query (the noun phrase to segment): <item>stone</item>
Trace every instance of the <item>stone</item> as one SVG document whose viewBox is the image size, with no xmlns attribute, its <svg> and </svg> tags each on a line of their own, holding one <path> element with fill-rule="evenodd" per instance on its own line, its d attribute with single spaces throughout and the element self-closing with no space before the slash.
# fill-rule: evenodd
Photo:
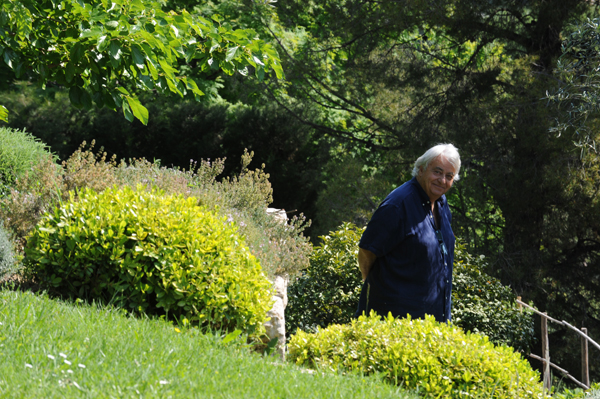
<svg viewBox="0 0 600 399">
<path fill-rule="evenodd" d="M 274 353 L 283 360 L 285 359 L 286 336 L 285 323 L 285 309 L 288 300 L 287 295 L 287 286 L 289 282 L 289 276 L 285 275 L 286 276 L 276 276 L 273 284 L 275 290 L 273 307 L 266 315 L 271 318 L 264 324 L 267 336 L 271 339 L 276 338 L 278 339 Z"/>
<path fill-rule="evenodd" d="M 278 339 L 274 354 L 278 356 L 282 361 L 285 360 L 286 339 L 285 322 L 285 309 L 288 303 L 287 288 L 289 281 L 289 276 L 285 275 L 281 276 L 277 274 L 273 282 L 273 286 L 275 293 L 273 297 L 274 301 L 273 308 L 266 314 L 271 319 L 264 324 L 266 333 L 270 340 L 274 338 Z M 286 223 L 288 219 L 284 209 L 268 208 L 267 213 L 272 215 L 283 223 Z"/>
</svg>

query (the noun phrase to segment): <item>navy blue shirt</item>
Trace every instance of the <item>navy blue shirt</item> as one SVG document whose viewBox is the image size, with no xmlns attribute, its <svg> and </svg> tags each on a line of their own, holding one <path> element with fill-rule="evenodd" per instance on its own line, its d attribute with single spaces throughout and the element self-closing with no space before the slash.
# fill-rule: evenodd
<svg viewBox="0 0 600 399">
<path fill-rule="evenodd" d="M 390 311 L 394 317 L 405 317 L 408 313 L 413 318 L 423 318 L 426 313 L 432 315 L 440 322 L 450 321 L 452 276 L 455 238 L 451 228 L 451 215 L 445 195 L 436 201 L 439 218 L 438 228 L 443 239 L 443 246 L 437 234 L 430 200 L 417 180 L 413 178 L 390 193 L 374 213 L 359 243 L 359 247 L 373 252 L 377 257 L 362 288 L 357 315 L 375 310 L 379 315 L 386 316 Z"/>
</svg>

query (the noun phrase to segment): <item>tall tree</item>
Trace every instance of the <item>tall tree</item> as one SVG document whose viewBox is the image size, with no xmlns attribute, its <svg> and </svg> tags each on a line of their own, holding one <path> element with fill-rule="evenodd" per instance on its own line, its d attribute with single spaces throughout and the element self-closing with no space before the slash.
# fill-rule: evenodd
<svg viewBox="0 0 600 399">
<path fill-rule="evenodd" d="M 600 334 L 599 281 L 589 277 L 600 274 L 600 225 L 596 195 L 600 182 L 596 177 L 597 157 L 591 152 L 582 158 L 570 135 L 552 132 L 558 110 L 547 106 L 546 91 L 557 87 L 561 79 L 555 69 L 566 27 L 590 11 L 590 2 L 578 0 L 477 1 L 473 0 L 420 2 L 407 0 L 386 0 L 378 2 L 348 0 L 313 3 L 290 1 L 278 5 L 280 20 L 289 27 L 303 26 L 311 37 L 294 52 L 281 41 L 281 52 L 290 86 L 270 82 L 268 87 L 274 98 L 285 105 L 285 95 L 319 106 L 322 111 L 320 120 L 310 120 L 297 110 L 291 110 L 293 116 L 354 148 L 362 155 L 380 154 L 377 163 L 387 159 L 393 165 L 407 164 L 436 142 L 452 141 L 460 148 L 464 163 L 463 179 L 457 183 L 452 199 L 457 233 L 468 237 L 473 249 L 494 257 L 493 270 L 521 296 L 535 301 L 537 306 L 578 325 L 587 324 Z M 387 168 L 390 163 L 380 163 L 379 168 Z"/>
</svg>

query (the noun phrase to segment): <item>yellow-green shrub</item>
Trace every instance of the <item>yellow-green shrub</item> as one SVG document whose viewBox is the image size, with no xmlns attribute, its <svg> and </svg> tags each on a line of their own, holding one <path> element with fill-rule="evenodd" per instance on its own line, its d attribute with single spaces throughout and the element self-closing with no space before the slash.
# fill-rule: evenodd
<svg viewBox="0 0 600 399">
<path fill-rule="evenodd" d="M 395 319 L 390 316 L 383 319 L 373 313 L 369 317 L 363 316 L 349 324 L 330 326 L 313 334 L 299 330 L 289 343 L 289 359 L 299 364 L 330 369 L 337 371 L 348 371 L 369 374 L 379 373 L 390 382 L 413 389 L 417 389 L 427 397 L 444 398 L 545 398 L 538 372 L 534 371 L 522 356 L 506 346 L 495 346 L 483 335 L 467 333 L 455 326 L 436 322 L 433 317 L 427 315 L 425 320 Z"/>
<path fill-rule="evenodd" d="M 27 239 L 25 264 L 26 272 L 47 289 L 67 296 L 98 300 L 149 314 L 164 314 L 214 328 L 252 330 L 261 327 L 272 304 L 271 286 L 256 259 L 249 251 L 234 225 L 198 204 L 197 198 L 177 196 L 167 196 L 156 190 L 149 192 L 140 187 L 136 190 L 124 187 L 108 189 L 101 193 L 86 189 L 79 193 L 76 202 L 72 193 L 69 201 L 45 216 Z"/>
</svg>

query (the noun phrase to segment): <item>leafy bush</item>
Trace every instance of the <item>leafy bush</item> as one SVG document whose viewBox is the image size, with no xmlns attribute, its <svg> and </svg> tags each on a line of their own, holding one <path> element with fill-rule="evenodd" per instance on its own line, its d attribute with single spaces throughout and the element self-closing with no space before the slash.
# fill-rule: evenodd
<svg viewBox="0 0 600 399">
<path fill-rule="evenodd" d="M 425 320 L 398 319 L 388 316 L 383 320 L 373 312 L 369 317 L 363 316 L 347 325 L 332 325 L 316 333 L 307 333 L 300 331 L 292 338 L 288 346 L 290 359 L 299 365 L 368 374 L 380 373 L 386 381 L 412 389 L 418 389 L 428 397 L 461 398 L 545 398 L 538 373 L 532 369 L 527 361 L 507 346 L 495 346 L 484 336 L 465 332 L 456 326 L 436 322 L 432 316 L 426 316 Z"/>
<path fill-rule="evenodd" d="M 272 199 L 272 189 L 263 167 L 255 170 L 248 169 L 253 153 L 243 153 L 241 173 L 217 182 L 217 177 L 224 171 L 224 160 L 191 162 L 189 170 L 163 167 L 159 162 L 150 162 L 144 159 L 117 162 L 114 157 L 109 159 L 102 149 L 95 153 L 93 141 L 88 149 L 85 143 L 64 162 L 61 169 L 49 159 L 35 166 L 34 170 L 19 179 L 8 197 L 0 199 L 0 218 L 23 246 L 24 238 L 40 220 L 43 213 L 61 200 L 69 200 L 68 191 L 89 188 L 99 192 L 114 185 L 136 188 L 140 183 L 148 190 L 158 188 L 168 194 L 198 197 L 198 202 L 212 209 L 218 206 L 219 212 L 237 226 L 241 235 L 245 236 L 247 245 L 260 262 L 265 272 L 271 279 L 276 274 L 287 274 L 294 275 L 308 266 L 308 256 L 313 247 L 302 232 L 307 225 L 302 214 L 284 225 L 265 212 Z"/>
<path fill-rule="evenodd" d="M 81 190 L 76 201 L 73 192 L 70 200 L 43 218 L 27 240 L 25 266 L 26 274 L 35 278 L 41 286 L 68 296 L 98 300 L 149 314 L 164 314 L 215 328 L 251 331 L 261 328 L 272 303 L 270 285 L 255 257 L 251 254 L 234 226 L 205 208 L 198 206 L 195 197 L 165 196 L 158 190 L 147 191 L 141 186 L 135 190 L 128 187 L 108 189 L 99 194 L 90 189 Z"/>
<path fill-rule="evenodd" d="M 347 222 L 328 236 L 320 237 L 322 241 L 321 245 L 316 247 L 310 259 L 310 265 L 303 275 L 291 284 L 288 291 L 289 302 L 286 311 L 286 330 L 292 332 L 299 328 L 305 331 L 314 331 L 316 327 L 325 327 L 331 324 L 339 324 L 348 323 L 355 312 L 362 283 L 361 276 L 357 263 L 358 244 L 363 230 Z M 534 320 L 531 312 L 526 310 L 520 311 L 515 302 L 516 298 L 509 287 L 504 286 L 496 279 L 482 272 L 486 265 L 483 259 L 469 254 L 461 242 L 457 241 L 455 249 L 452 319 L 454 324 L 466 330 L 486 334 L 494 344 L 505 344 L 527 353 L 534 340 Z"/>
<path fill-rule="evenodd" d="M 496 279 L 482 272 L 487 266 L 483 257 L 476 257 L 468 253 L 463 243 L 457 241 L 455 248 L 455 259 L 453 285 L 453 298 L 452 317 L 455 324 L 466 330 L 487 335 L 491 341 L 497 344 L 503 343 L 525 353 L 530 352 L 535 339 L 533 313 L 527 309 L 519 310 L 516 303 L 516 296 L 508 286 L 504 286 Z"/>
<path fill-rule="evenodd" d="M 152 116 L 147 126 L 126 121 L 122 114 L 105 108 L 96 108 L 86 111 L 70 106 L 68 92 L 57 87 L 49 87 L 42 91 L 33 84 L 19 81 L 11 92 L 2 92 L 2 102 L 10 111 L 10 127 L 24 128 L 47 143 L 62 159 L 67 159 L 85 139 L 88 143 L 93 139 L 104 147 L 109 157 L 113 154 L 126 159 L 135 158 L 160 159 L 163 166 L 188 168 L 190 160 L 228 158 L 222 176 L 232 176 L 239 172 L 238 162 L 246 148 L 255 150 L 254 162 L 258 165 L 265 163 L 267 171 L 274 171 L 269 179 L 275 191 L 275 206 L 289 210 L 298 209 L 314 214 L 314 202 L 317 187 L 321 185 L 320 170 L 328 157 L 328 144 L 314 141 L 311 128 L 289 117 L 287 109 L 302 106 L 289 104 L 284 108 L 272 102 L 261 101 L 260 91 L 250 90 L 252 98 L 246 98 L 253 106 L 241 104 L 240 89 L 248 94 L 249 80 L 245 80 L 242 86 L 237 80 L 231 87 L 235 91 L 228 96 L 219 90 L 221 97 L 212 89 L 200 87 L 206 94 L 201 102 L 150 95 L 140 97 Z M 223 83 L 218 80 L 211 83 L 221 87 Z M 232 104 L 222 98 L 228 98 L 236 104 Z M 216 101 L 207 101 L 212 96 Z"/>
<path fill-rule="evenodd" d="M 14 254 L 13 243 L 9 235 L 2 224 L 0 222 L 0 280 L 6 275 L 14 271 L 15 269 L 16 260 Z"/>
<path fill-rule="evenodd" d="M 288 305 L 286 309 L 286 330 L 293 334 L 299 328 L 305 331 L 313 331 L 318 327 L 324 328 L 331 324 L 338 324 L 349 323 L 356 309 L 361 289 L 361 274 L 357 265 L 358 243 L 362 234 L 363 230 L 350 223 L 343 223 L 338 230 L 327 236 L 320 236 L 321 243 L 313 249 L 310 259 L 310 264 L 303 274 L 288 287 Z"/>
<path fill-rule="evenodd" d="M 584 390 L 580 388 L 571 389 L 565 388 L 554 393 L 552 397 L 555 399 L 600 399 L 600 383 L 593 383 L 588 391 Z"/>
<path fill-rule="evenodd" d="M 13 185 L 18 177 L 22 176 L 34 166 L 42 159 L 51 156 L 47 146 L 31 135 L 23 131 L 0 127 L 0 196 L 8 195 L 8 188 Z"/>
<path fill-rule="evenodd" d="M 22 176 L 15 181 L 14 186 L 9 188 L 9 195 L 0 198 L 0 216 L 5 226 L 11 233 L 16 242 L 18 251 L 22 252 L 25 242 L 25 238 L 32 230 L 46 211 L 50 209 L 61 200 L 61 189 L 63 182 L 60 167 L 49 157 L 45 157 Z"/>
</svg>

